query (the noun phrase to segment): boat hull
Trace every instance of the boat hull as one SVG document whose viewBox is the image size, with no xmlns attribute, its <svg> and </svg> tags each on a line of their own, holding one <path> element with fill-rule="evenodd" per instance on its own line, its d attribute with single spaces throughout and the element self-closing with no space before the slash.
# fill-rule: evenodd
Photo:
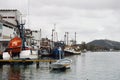
<svg viewBox="0 0 120 80">
<path fill-rule="evenodd" d="M 66 69 L 70 68 L 70 66 L 72 62 L 72 60 L 68 59 L 61 59 L 56 62 L 51 64 L 50 67 L 53 69 Z"/>
<path fill-rule="evenodd" d="M 22 50 L 19 54 L 19 58 L 26 59 L 26 58 L 33 59 L 38 59 L 38 56 L 37 51 L 32 51 L 32 52 L 31 54 L 31 50 Z M 7 60 L 11 59 L 11 57 L 8 52 L 3 52 L 3 60 Z M 13 60 L 15 58 L 14 56 Z"/>
</svg>

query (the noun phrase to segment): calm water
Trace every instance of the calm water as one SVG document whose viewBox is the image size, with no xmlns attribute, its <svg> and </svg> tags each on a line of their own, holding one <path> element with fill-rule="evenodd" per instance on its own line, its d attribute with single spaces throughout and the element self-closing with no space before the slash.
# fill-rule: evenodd
<svg viewBox="0 0 120 80">
<path fill-rule="evenodd" d="M 5 65 L 0 68 L 0 80 L 120 80 L 120 52 L 87 52 L 87 53 L 79 55 L 71 56 L 67 58 L 71 58 L 73 61 L 72 66 L 71 64 L 71 69 L 67 69 L 66 71 L 62 71 L 56 70 L 52 71 L 47 67 L 50 66 L 46 63 L 40 63 L 44 65 L 41 65 L 40 68 L 36 68 L 36 66 L 35 64 L 27 66 L 20 66 L 16 65 L 16 66 Z"/>
</svg>

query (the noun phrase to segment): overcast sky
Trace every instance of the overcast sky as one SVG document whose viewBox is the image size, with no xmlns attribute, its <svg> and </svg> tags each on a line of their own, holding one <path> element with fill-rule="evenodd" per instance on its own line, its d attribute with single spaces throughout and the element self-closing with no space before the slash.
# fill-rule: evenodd
<svg viewBox="0 0 120 80">
<path fill-rule="evenodd" d="M 3 9 L 16 9 L 20 10 L 20 11 L 26 19 L 26 28 L 30 28 L 36 30 L 42 29 L 42 37 L 46 37 L 51 38 L 51 34 L 53 27 L 54 29 L 54 24 L 56 24 L 55 26 L 57 33 L 58 31 L 59 40 L 63 40 L 64 38 L 64 34 L 65 32 L 69 32 L 69 39 L 74 39 L 74 34 L 76 31 L 77 35 L 77 42 L 80 43 L 83 41 L 88 42 L 89 42 L 96 39 L 108 39 L 118 41 L 120 41 L 120 36 L 119 38 L 120 32 L 120 0 L 0 0 L 0 8 Z"/>
</svg>

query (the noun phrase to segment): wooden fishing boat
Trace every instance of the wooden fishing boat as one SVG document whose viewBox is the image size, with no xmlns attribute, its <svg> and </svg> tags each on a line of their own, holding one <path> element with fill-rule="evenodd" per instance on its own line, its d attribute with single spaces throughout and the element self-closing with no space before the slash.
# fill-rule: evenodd
<svg viewBox="0 0 120 80">
<path fill-rule="evenodd" d="M 10 41 L 8 45 L 7 51 L 10 55 L 12 57 L 16 56 L 17 54 L 18 56 L 22 49 L 22 39 L 17 36 L 12 39 Z"/>
</svg>

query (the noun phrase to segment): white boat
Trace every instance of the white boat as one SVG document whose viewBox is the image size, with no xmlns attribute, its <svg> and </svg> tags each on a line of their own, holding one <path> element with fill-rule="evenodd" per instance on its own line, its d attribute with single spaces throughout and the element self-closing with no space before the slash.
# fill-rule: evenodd
<svg viewBox="0 0 120 80">
<path fill-rule="evenodd" d="M 33 59 L 37 59 L 38 57 L 38 55 L 37 50 L 23 50 L 22 52 L 21 50 L 20 57 L 21 58 L 26 58 Z"/>
<path fill-rule="evenodd" d="M 50 65 L 51 69 L 65 69 L 70 68 L 72 61 L 71 59 L 60 59 Z"/>
<path fill-rule="evenodd" d="M 81 51 L 76 51 L 73 49 L 65 49 L 63 50 L 67 53 L 70 53 L 74 55 L 78 55 L 81 54 Z"/>
<path fill-rule="evenodd" d="M 18 58 L 23 58 L 36 59 L 38 58 L 37 49 L 36 51 L 34 50 L 30 51 L 32 50 L 22 50 L 20 54 L 20 57 Z M 3 52 L 3 60 L 7 60 L 11 59 L 11 58 L 8 52 Z M 16 58 L 15 56 L 14 58 Z"/>
</svg>

